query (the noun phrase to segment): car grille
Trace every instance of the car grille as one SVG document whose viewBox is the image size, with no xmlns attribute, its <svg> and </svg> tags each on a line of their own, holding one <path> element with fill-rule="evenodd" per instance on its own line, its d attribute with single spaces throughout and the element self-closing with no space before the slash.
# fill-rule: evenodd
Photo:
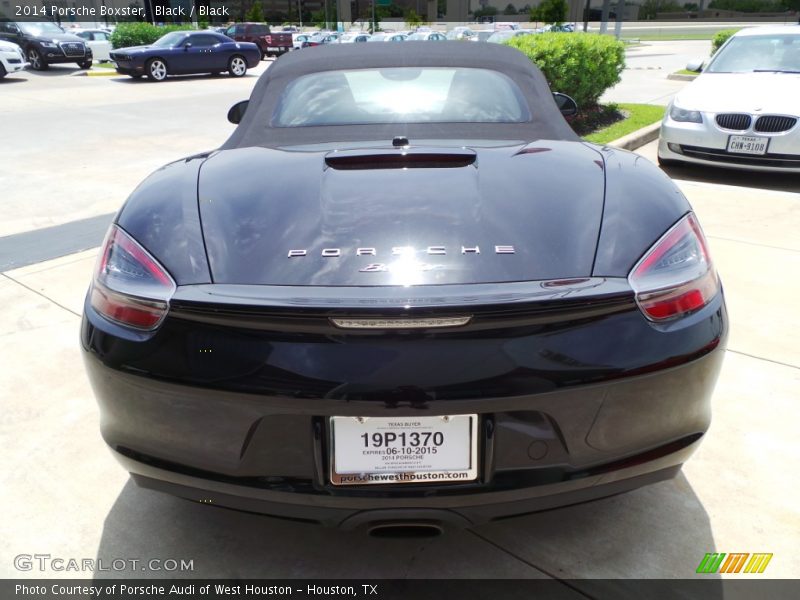
<svg viewBox="0 0 800 600">
<path fill-rule="evenodd" d="M 716 116 L 716 121 L 719 126 L 724 129 L 744 131 L 750 127 L 751 121 L 751 115 L 734 113 L 727 113 L 725 114 L 720 114 Z"/>
<path fill-rule="evenodd" d="M 758 118 L 755 125 L 755 131 L 759 132 L 772 133 L 784 132 L 794 127 L 798 119 L 793 117 L 766 115 Z"/>
<path fill-rule="evenodd" d="M 15 58 L 11 58 L 13 59 L 8 59 L 8 62 L 11 64 L 19 64 L 22 62 L 21 59 Z"/>
<path fill-rule="evenodd" d="M 83 57 L 85 54 L 85 47 L 83 43 L 75 42 L 66 42 L 60 44 L 61 49 L 67 57 Z"/>
<path fill-rule="evenodd" d="M 681 145 L 681 150 L 684 155 L 704 160 L 719 162 L 757 166 L 784 168 L 800 168 L 800 155 L 778 154 L 768 154 L 761 156 L 747 156 L 729 153 L 725 150 L 692 146 Z"/>
</svg>

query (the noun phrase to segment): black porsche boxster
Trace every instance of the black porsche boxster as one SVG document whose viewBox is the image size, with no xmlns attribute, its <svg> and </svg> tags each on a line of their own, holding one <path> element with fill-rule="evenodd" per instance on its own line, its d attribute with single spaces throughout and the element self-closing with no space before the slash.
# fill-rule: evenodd
<svg viewBox="0 0 800 600">
<path fill-rule="evenodd" d="M 411 43 L 364 51 L 357 45 L 325 46 L 283 56 L 259 79 L 248 102 L 233 106 L 228 117 L 240 124 L 222 148 L 173 162 L 147 177 L 123 206 L 108 233 L 85 304 L 82 338 L 86 367 L 100 406 L 103 438 L 139 485 L 211 504 L 347 527 L 463 526 L 613 494 L 674 476 L 702 440 L 710 421 L 710 397 L 719 371 L 728 329 L 723 293 L 700 226 L 684 196 L 657 167 L 635 154 L 583 142 L 560 114 L 576 108 L 570 98 L 553 95 L 539 70 L 517 50 L 497 45 Z"/>
</svg>

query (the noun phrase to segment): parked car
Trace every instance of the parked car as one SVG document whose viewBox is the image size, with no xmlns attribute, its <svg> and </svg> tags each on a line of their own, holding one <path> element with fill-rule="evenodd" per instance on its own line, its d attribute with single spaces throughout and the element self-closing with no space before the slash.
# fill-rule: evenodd
<svg viewBox="0 0 800 600">
<path fill-rule="evenodd" d="M 512 22 L 495 22 L 494 27 L 495 31 L 518 30 L 520 27 L 518 23 Z"/>
<path fill-rule="evenodd" d="M 370 35 L 371 34 L 360 32 L 358 33 L 346 33 L 341 36 L 337 41 L 337 43 L 361 43 L 369 41 Z"/>
<path fill-rule="evenodd" d="M 166 34 L 150 46 L 141 46 L 117 49 L 111 52 L 111 58 L 116 64 L 117 71 L 137 79 L 145 75 L 152 81 L 164 81 L 168 75 L 229 72 L 232 77 L 243 77 L 248 69 L 258 65 L 261 59 L 261 50 L 255 43 L 237 42 L 224 35 L 205 31 L 198 32 L 178 31 Z"/>
<path fill-rule="evenodd" d="M 474 36 L 470 37 L 469 41 L 476 42 L 485 42 L 496 32 L 493 30 L 480 30 L 476 31 Z"/>
<path fill-rule="evenodd" d="M 687 66 L 692 71 L 703 71 L 696 79 L 678 92 L 669 106 L 662 122 L 657 158 L 661 164 L 682 163 L 750 170 L 800 173 L 800 25 L 755 27 L 743 29 L 730 38 L 718 51 L 703 70 L 701 59 Z"/>
<path fill-rule="evenodd" d="M 112 49 L 112 45 L 110 41 L 110 33 L 104 30 L 98 29 L 74 29 L 69 31 L 84 40 L 87 46 L 91 48 L 94 59 L 102 63 L 110 61 L 110 52 Z"/>
<path fill-rule="evenodd" d="M 430 31 L 425 32 L 417 32 L 410 35 L 406 38 L 406 41 L 445 41 L 448 39 L 445 35 L 438 32 Z"/>
<path fill-rule="evenodd" d="M 21 48 L 16 44 L 0 40 L 0 79 L 4 78 L 6 75 L 24 70 L 29 64 L 25 61 L 25 56 Z"/>
<path fill-rule="evenodd" d="M 307 41 L 311 36 L 311 34 L 301 33 L 295 33 L 297 34 L 292 34 L 293 38 L 293 49 L 299 49 L 303 47 L 303 43 Z"/>
<path fill-rule="evenodd" d="M 509 39 L 516 37 L 527 35 L 535 34 L 535 31 L 526 29 L 518 29 L 514 30 L 507 30 L 495 31 L 492 35 L 488 37 L 486 41 L 490 43 L 503 43 Z"/>
<path fill-rule="evenodd" d="M 337 32 L 322 31 L 312 34 L 306 41 L 302 43 L 302 48 L 311 47 L 334 43 L 338 40 L 341 34 Z"/>
<path fill-rule="evenodd" d="M 255 43 L 260 48 L 263 58 L 274 56 L 278 56 L 292 50 L 294 45 L 292 32 L 272 32 L 269 26 L 263 23 L 237 23 L 230 26 L 226 29 L 225 34 L 232 39 L 238 42 L 246 42 Z"/>
<path fill-rule="evenodd" d="M 76 63 L 81 69 L 89 69 L 92 65 L 93 56 L 91 48 L 80 38 L 72 34 L 66 33 L 57 25 L 51 22 L 24 22 L 0 21 L 0 40 L 11 42 L 22 48 L 26 58 L 32 69 L 39 71 L 46 70 L 51 64 Z"/>
<path fill-rule="evenodd" d="M 468 27 L 459 26 L 454 28 L 447 32 L 446 39 L 451 40 L 470 40 L 476 36 L 476 32 Z"/>
<path fill-rule="evenodd" d="M 372 35 L 367 41 L 370 42 L 401 42 L 405 41 L 408 37 L 408 35 L 403 33 L 387 32 L 380 32 Z"/>
<path fill-rule="evenodd" d="M 566 33 L 571 33 L 575 31 L 574 24 L 570 23 L 564 23 L 560 24 L 548 24 L 543 27 L 536 30 L 537 33 L 546 33 L 550 32 L 555 33 L 559 32 Z"/>
<path fill-rule="evenodd" d="M 712 391 L 725 354 L 728 320 L 720 283 L 697 219 L 680 189 L 655 165 L 628 151 L 584 142 L 561 116 L 576 113 L 574 100 L 551 92 L 542 73 L 525 55 L 507 46 L 449 43 L 376 44 L 368 50 L 346 43 L 283 56 L 261 75 L 249 99 L 231 107 L 228 120 L 239 124 L 221 148 L 169 163 L 141 182 L 112 221 L 84 305 L 81 338 L 84 362 L 98 402 L 103 439 L 139 485 L 214 505 L 311 520 L 342 527 L 468 526 L 489 520 L 612 495 L 674 476 L 704 438 L 710 420 Z"/>
</svg>

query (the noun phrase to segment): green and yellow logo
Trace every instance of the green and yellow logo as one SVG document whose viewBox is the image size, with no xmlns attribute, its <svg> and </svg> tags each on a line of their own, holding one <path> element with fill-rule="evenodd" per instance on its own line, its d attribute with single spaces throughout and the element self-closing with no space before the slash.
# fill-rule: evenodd
<svg viewBox="0 0 800 600">
<path fill-rule="evenodd" d="M 772 553 L 756 553 L 752 554 L 748 553 L 706 553 L 696 570 L 697 573 L 705 574 L 724 573 L 728 574 L 741 573 L 749 573 L 758 574 L 763 573 L 770 561 L 773 555 Z"/>
</svg>

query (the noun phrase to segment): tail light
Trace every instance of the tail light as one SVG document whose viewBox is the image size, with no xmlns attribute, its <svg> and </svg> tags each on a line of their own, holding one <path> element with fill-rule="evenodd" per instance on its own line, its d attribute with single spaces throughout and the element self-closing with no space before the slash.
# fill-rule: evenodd
<svg viewBox="0 0 800 600">
<path fill-rule="evenodd" d="M 662 321 L 676 318 L 698 310 L 710 302 L 719 291 L 719 281 L 710 257 L 705 239 L 695 216 L 690 212 L 675 225 L 647 252 L 630 273 L 629 281 L 636 294 L 636 302 L 649 320 Z"/>
<path fill-rule="evenodd" d="M 140 245 L 117 225 L 112 225 L 105 242 L 97 264 L 90 296 L 91 305 L 99 313 L 109 320 L 125 326 L 147 331 L 155 329 L 162 321 L 166 315 L 170 299 L 176 288 L 174 281 L 164 268 Z"/>
</svg>

